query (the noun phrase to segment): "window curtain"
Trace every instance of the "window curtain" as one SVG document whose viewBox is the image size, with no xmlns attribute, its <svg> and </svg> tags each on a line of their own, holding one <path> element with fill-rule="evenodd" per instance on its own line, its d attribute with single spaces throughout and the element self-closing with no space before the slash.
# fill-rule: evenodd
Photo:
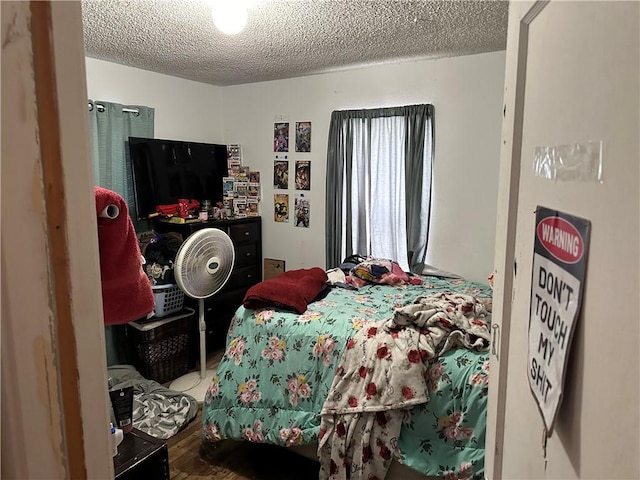
<svg viewBox="0 0 640 480">
<path fill-rule="evenodd" d="M 90 138 L 95 185 L 110 189 L 121 195 L 127 202 L 130 216 L 137 232 L 149 230 L 150 226 L 148 220 L 138 221 L 136 217 L 132 173 L 128 148 L 128 140 L 129 136 L 154 138 L 154 108 L 142 106 L 126 106 L 110 102 L 89 100 L 89 112 Z M 105 342 L 108 366 L 131 363 L 133 359 L 127 339 L 124 325 L 105 326 Z"/>
<path fill-rule="evenodd" d="M 426 104 L 377 109 L 337 111 L 332 112 L 328 143 L 326 197 L 326 256 L 327 268 L 335 267 L 348 255 L 359 254 L 396 260 L 406 271 L 421 272 L 426 257 L 430 210 L 432 167 L 434 148 L 434 106 Z"/>
<path fill-rule="evenodd" d="M 131 218 L 137 232 L 149 230 L 149 221 L 137 221 L 136 216 L 132 173 L 129 155 L 128 140 L 129 136 L 150 138 L 154 138 L 154 108 L 136 105 L 128 106 L 110 102 L 89 100 L 89 117 L 93 164 L 95 185 L 110 189 L 121 195 L 126 200 Z"/>
</svg>

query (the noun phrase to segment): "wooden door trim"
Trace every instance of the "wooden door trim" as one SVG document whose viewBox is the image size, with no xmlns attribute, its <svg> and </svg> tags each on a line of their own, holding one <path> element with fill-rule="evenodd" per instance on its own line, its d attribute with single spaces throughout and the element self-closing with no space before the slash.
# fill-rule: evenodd
<svg viewBox="0 0 640 480">
<path fill-rule="evenodd" d="M 54 312 L 56 350 L 58 362 L 57 370 L 60 381 L 62 416 L 64 428 L 64 446 L 68 477 L 81 480 L 87 478 L 84 447 L 84 435 L 80 393 L 76 338 L 71 306 L 72 294 L 68 243 L 66 198 L 64 188 L 64 175 L 61 148 L 61 138 L 52 34 L 51 7 L 50 2 L 38 0 L 30 3 L 32 30 L 34 78 L 37 103 L 38 125 L 46 210 L 46 227 L 49 252 L 49 268 L 53 287 L 51 308 Z"/>
<path fill-rule="evenodd" d="M 492 376 L 499 378 L 494 422 L 495 426 L 495 437 L 487 437 L 486 449 L 491 465 L 491 472 L 487 472 L 491 478 L 497 480 L 502 478 L 505 407 L 507 400 L 507 384 L 510 326 L 513 286 L 516 273 L 515 254 L 517 216 L 518 207 L 523 126 L 529 30 L 531 24 L 551 1 L 549 0 L 537 0 L 518 21 L 516 64 L 507 67 L 516 68 L 512 86 L 509 82 L 510 71 L 506 71 L 503 139 L 501 165 L 501 184 L 499 194 L 495 263 L 497 276 L 494 294 L 494 318 L 499 320 L 500 333 L 498 339 L 499 343 L 492 354 L 498 362 L 498 371 L 492 370 Z M 506 207 L 506 217 L 500 222 L 501 206 Z M 512 3 L 510 9 L 519 4 Z"/>
</svg>

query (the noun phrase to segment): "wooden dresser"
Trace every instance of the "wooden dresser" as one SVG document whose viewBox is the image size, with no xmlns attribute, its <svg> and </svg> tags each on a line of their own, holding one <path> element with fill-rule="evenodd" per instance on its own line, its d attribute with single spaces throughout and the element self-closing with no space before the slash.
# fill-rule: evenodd
<svg viewBox="0 0 640 480">
<path fill-rule="evenodd" d="M 205 320 L 207 324 L 207 348 L 209 352 L 224 346 L 225 338 L 233 313 L 241 304 L 245 294 L 249 288 L 262 280 L 262 250 L 261 217 L 248 217 L 242 218 L 182 224 L 175 224 L 154 220 L 153 225 L 154 230 L 159 233 L 174 232 L 180 233 L 185 240 L 194 231 L 204 228 L 217 228 L 227 233 L 233 242 L 235 251 L 235 262 L 233 271 L 225 287 L 211 298 L 205 300 Z M 190 348 L 190 365 L 194 364 L 198 355 L 197 332 L 197 322 L 193 322 L 192 348 Z M 196 319 L 198 312 L 198 302 L 185 296 L 185 305 L 196 310 Z"/>
</svg>

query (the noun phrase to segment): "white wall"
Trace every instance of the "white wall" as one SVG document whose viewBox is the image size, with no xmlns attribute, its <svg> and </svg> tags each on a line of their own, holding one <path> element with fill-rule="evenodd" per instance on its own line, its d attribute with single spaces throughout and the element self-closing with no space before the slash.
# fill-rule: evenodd
<svg viewBox="0 0 640 480">
<path fill-rule="evenodd" d="M 382 107 L 431 102 L 435 107 L 436 150 L 435 154 L 433 211 L 427 262 L 442 268 L 462 274 L 469 278 L 484 282 L 493 269 L 493 261 L 505 52 L 495 52 L 471 56 L 408 62 L 276 81 L 225 87 L 223 98 L 224 121 L 223 126 L 225 141 L 242 143 L 244 163 L 262 172 L 263 257 L 286 260 L 286 269 L 325 265 L 324 203 L 325 193 L 325 166 L 329 123 L 332 110 Z M 312 153 L 288 155 L 290 161 L 310 159 L 312 167 L 311 192 L 311 225 L 309 229 L 293 227 L 293 223 L 274 223 L 273 218 L 273 122 L 280 116 L 287 116 L 292 131 L 296 121 L 312 121 Z M 290 203 L 296 193 L 290 180 Z"/>
<path fill-rule="evenodd" d="M 212 143 L 223 143 L 222 133 L 221 88 L 214 86 L 86 57 L 87 84 L 88 94 L 91 99 L 127 104 L 143 105 L 155 108 L 155 137 L 179 140 Z"/>
<path fill-rule="evenodd" d="M 436 137 L 432 218 L 427 262 L 484 283 L 493 268 L 493 260 L 505 52 L 494 52 L 471 56 L 407 62 L 283 80 L 226 87 L 217 87 L 93 59 L 87 57 L 87 84 L 90 98 L 116 102 L 147 105 L 155 108 L 155 136 L 159 138 L 242 144 L 244 163 L 262 172 L 263 257 L 286 260 L 286 269 L 325 266 L 325 168 L 329 121 L 332 110 L 382 107 L 423 103 L 434 103 Z M 311 160 L 312 169 L 311 190 L 303 193 L 311 200 L 311 226 L 307 229 L 273 221 L 273 122 L 283 116 L 288 119 L 292 132 L 296 121 L 312 121 L 312 152 L 299 154 L 288 153 L 291 173 L 295 160 Z M 289 192 L 291 207 L 296 193 L 291 178 Z"/>
</svg>

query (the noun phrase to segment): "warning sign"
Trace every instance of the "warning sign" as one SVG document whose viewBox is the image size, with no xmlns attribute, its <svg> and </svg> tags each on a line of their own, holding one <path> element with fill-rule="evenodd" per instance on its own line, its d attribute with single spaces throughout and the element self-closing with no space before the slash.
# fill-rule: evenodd
<svg viewBox="0 0 640 480">
<path fill-rule="evenodd" d="M 528 373 L 530 387 L 542 414 L 547 431 L 550 435 L 561 398 L 567 359 L 572 336 L 580 309 L 585 272 L 590 230 L 590 221 L 538 206 L 536 213 L 536 225 L 534 251 L 529 326 Z"/>
</svg>

